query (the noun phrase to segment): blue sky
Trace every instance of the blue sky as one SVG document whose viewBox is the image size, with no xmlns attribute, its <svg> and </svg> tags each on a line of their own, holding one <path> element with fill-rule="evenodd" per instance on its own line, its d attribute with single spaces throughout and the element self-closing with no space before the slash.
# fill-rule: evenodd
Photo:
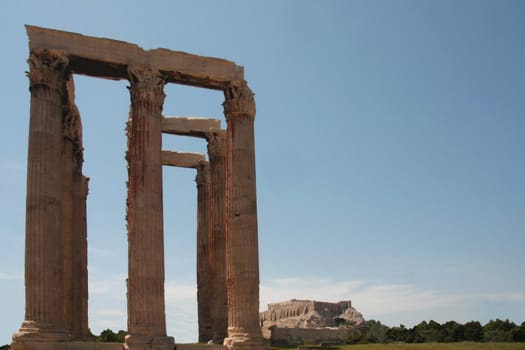
<svg viewBox="0 0 525 350">
<path fill-rule="evenodd" d="M 525 320 L 525 159 L 525 44 L 525 4 L 521 1 L 223 1 L 150 1 L 147 6 L 137 1 L 4 1 L 0 15 L 2 54 L 0 100 L 3 109 L 0 133 L 0 289 L 0 345 L 9 342 L 11 334 L 18 329 L 24 317 L 23 274 L 27 140 L 30 98 L 26 76 L 28 51 L 24 23 L 136 43 L 146 49 L 161 47 L 232 60 L 245 67 L 245 76 L 257 97 L 256 144 L 261 284 L 261 305 L 295 297 L 331 301 L 350 299 L 366 319 L 378 319 L 389 325 L 411 325 L 431 319 L 441 322 L 507 318 L 520 323 Z M 126 328 L 125 291 L 127 249 L 124 217 L 126 169 L 124 124 L 129 110 L 127 83 L 76 76 L 77 102 L 84 122 L 85 174 L 91 178 L 88 211 L 90 327 L 94 331 Z M 167 326 L 178 343 L 197 340 L 195 262 L 196 190 L 192 169 L 164 169 Z M 222 120 L 222 93 L 169 84 L 164 109 L 165 115 L 214 117 Z M 205 152 L 204 141 L 167 135 L 162 147 L 179 151 Z"/>
</svg>

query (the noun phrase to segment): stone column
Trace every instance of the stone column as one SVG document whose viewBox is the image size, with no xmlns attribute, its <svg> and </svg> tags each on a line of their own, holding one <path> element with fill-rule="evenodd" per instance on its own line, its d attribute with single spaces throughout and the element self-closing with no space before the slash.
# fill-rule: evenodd
<svg viewBox="0 0 525 350">
<path fill-rule="evenodd" d="M 28 62 L 30 69 L 28 74 L 31 94 L 27 182 L 26 217 L 25 274 L 25 319 L 19 331 L 13 335 L 14 347 L 18 347 L 17 342 L 32 341 L 63 341 L 70 338 L 65 331 L 63 297 L 64 299 L 62 226 L 63 220 L 63 160 L 62 156 L 64 139 L 63 132 L 63 99 L 65 95 L 64 78 L 68 63 L 67 58 L 59 53 L 41 50 L 31 52 Z"/>
<path fill-rule="evenodd" d="M 212 328 L 210 316 L 210 305 L 211 299 L 210 280 L 208 260 L 208 234 L 210 207 L 210 183 L 209 164 L 205 161 L 200 161 L 197 167 L 197 172 L 196 179 L 198 196 L 197 207 L 197 292 L 198 314 L 198 322 L 199 342 L 206 342 L 212 339 Z"/>
<path fill-rule="evenodd" d="M 162 190 L 161 133 L 161 114 L 165 95 L 163 89 L 165 83 L 159 73 L 149 67 L 138 66 L 129 68 L 129 73 L 131 100 L 131 109 L 128 130 L 128 150 L 127 155 L 129 167 L 127 210 L 128 232 L 128 322 L 130 335 L 126 337 L 126 348 L 131 349 L 174 349 L 174 338 L 166 336 L 164 272 L 163 204 Z"/>
<path fill-rule="evenodd" d="M 63 149 L 63 213 L 62 211 L 63 219 L 62 223 L 63 233 L 62 241 L 63 245 L 63 271 L 64 276 L 63 281 L 64 299 L 64 318 L 66 331 L 71 334 L 73 339 L 75 338 L 73 321 L 77 312 L 74 305 L 74 297 L 76 284 L 75 279 L 80 276 L 75 276 L 75 264 L 74 257 L 79 253 L 75 249 L 75 236 L 77 232 L 74 220 L 74 195 L 75 197 L 74 177 L 76 162 L 74 158 L 75 138 L 75 126 L 78 115 L 78 111 L 70 100 L 68 104 L 64 106 L 65 112 L 64 116 Z"/>
<path fill-rule="evenodd" d="M 253 94 L 245 82 L 235 82 L 225 89 L 225 101 L 223 105 L 227 123 L 227 220 L 226 243 L 227 286 L 228 294 L 228 337 L 224 341 L 224 345 L 229 349 L 266 349 L 266 344 L 262 336 L 259 320 L 259 281 L 256 188 L 254 133 L 255 103 Z"/>
<path fill-rule="evenodd" d="M 83 163 L 82 128 L 80 114 L 75 103 L 73 75 L 70 75 L 66 83 L 67 91 L 67 100 L 64 106 L 64 112 L 63 179 L 64 196 L 63 201 L 63 229 L 64 263 L 64 317 L 66 328 L 74 340 L 88 337 L 87 318 L 87 304 L 83 306 L 83 294 L 87 295 L 87 252 L 86 211 L 87 182 L 83 183 L 82 167 Z"/>
<path fill-rule="evenodd" d="M 89 337 L 88 314 L 88 268 L 87 223 L 87 208 L 86 203 L 88 194 L 89 182 L 89 178 L 82 175 L 82 173 L 77 171 L 74 178 L 75 184 L 75 197 L 74 206 L 75 226 L 78 233 L 76 239 L 76 246 L 78 250 L 78 255 L 76 261 L 76 268 L 75 272 L 78 276 L 76 293 L 74 297 L 74 304 L 78 313 L 75 319 L 74 328 L 76 333 L 73 335 L 81 339 L 86 339 Z M 75 183 L 79 181 L 79 186 Z"/>
<path fill-rule="evenodd" d="M 228 321 L 227 295 L 226 282 L 226 134 L 224 130 L 211 129 L 207 134 L 208 146 L 208 153 L 210 162 L 211 184 L 211 197 L 212 209 L 210 215 L 210 226 L 208 242 L 209 246 L 209 268 L 211 288 L 211 297 L 210 301 L 212 328 L 212 341 L 217 344 L 222 344 L 227 335 Z"/>
</svg>

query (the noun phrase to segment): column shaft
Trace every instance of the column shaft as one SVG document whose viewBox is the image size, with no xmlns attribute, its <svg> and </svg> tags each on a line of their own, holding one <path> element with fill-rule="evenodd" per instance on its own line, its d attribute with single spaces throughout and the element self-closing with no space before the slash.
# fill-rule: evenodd
<svg viewBox="0 0 525 350">
<path fill-rule="evenodd" d="M 254 133 L 255 102 L 251 91 L 243 81 L 238 85 L 228 87 L 225 91 L 226 100 L 224 106 L 227 123 L 227 223 L 226 250 L 228 301 L 228 337 L 223 344 L 230 349 L 262 349 L 266 347 L 261 331 L 259 321 L 259 280 L 257 214 Z"/>
<path fill-rule="evenodd" d="M 69 232 L 65 231 L 69 236 L 64 237 L 64 242 L 69 242 L 69 248 L 65 250 L 65 272 L 66 290 L 69 302 L 66 306 L 66 310 L 70 310 L 71 314 L 66 311 L 66 319 L 73 339 L 86 339 L 89 335 L 87 301 L 88 296 L 87 271 L 87 230 L 86 207 L 88 179 L 82 173 L 83 160 L 82 127 L 79 110 L 74 103 L 74 89 L 72 76 L 68 81 L 68 101 L 67 111 L 64 122 L 65 136 L 65 173 L 65 199 L 71 207 L 66 209 L 66 203 L 64 207 L 64 223 L 71 222 Z"/>
<path fill-rule="evenodd" d="M 127 218 L 128 222 L 128 306 L 129 318 L 128 322 L 130 335 L 126 339 L 126 346 L 141 349 L 153 347 L 174 348 L 174 339 L 166 336 L 164 278 L 163 203 L 162 193 L 161 130 L 161 115 L 164 96 L 163 89 L 164 83 L 159 74 L 148 67 L 131 67 L 129 71 L 130 78 L 131 110 L 128 128 L 128 158 L 129 170 Z"/>
<path fill-rule="evenodd" d="M 73 335 L 74 331 L 74 319 L 77 311 L 74 307 L 75 279 L 74 255 L 79 253 L 75 251 L 75 239 L 76 229 L 74 226 L 74 217 L 73 213 L 74 201 L 74 175 L 73 142 L 72 138 L 68 134 L 67 129 L 68 119 L 73 118 L 68 112 L 65 116 L 65 128 L 63 150 L 63 220 L 62 224 L 63 228 L 63 253 L 64 257 L 63 262 L 63 271 L 64 276 L 63 281 L 64 299 L 64 315 L 65 325 L 67 332 Z"/>
<path fill-rule="evenodd" d="M 77 276 L 76 284 L 77 282 L 76 292 L 74 298 L 74 303 L 77 314 L 74 323 L 75 337 L 79 339 L 87 339 L 89 336 L 88 313 L 88 271 L 87 267 L 88 263 L 87 230 L 87 208 L 86 204 L 88 192 L 89 177 L 83 176 L 81 172 L 77 171 L 74 178 L 75 188 L 74 213 L 75 227 L 77 231 L 76 240 L 76 247 L 78 254 L 75 261 L 76 267 L 75 272 Z"/>
<path fill-rule="evenodd" d="M 212 339 L 212 328 L 210 316 L 210 304 L 211 300 L 210 277 L 208 260 L 209 250 L 208 236 L 209 218 L 211 210 L 210 199 L 210 181 L 209 166 L 207 162 L 202 161 L 197 168 L 197 174 L 196 179 L 198 195 L 197 220 L 197 293 L 198 315 L 198 336 L 199 342 L 206 342 Z"/>
<path fill-rule="evenodd" d="M 28 61 L 30 68 L 29 74 L 31 95 L 27 183 L 25 270 L 26 302 L 25 319 L 19 332 L 13 335 L 14 342 L 27 340 L 44 341 L 55 341 L 68 339 L 65 329 L 63 300 L 64 296 L 62 228 L 63 218 L 63 148 L 63 118 L 62 102 L 64 95 L 64 71 L 67 66 L 67 59 L 63 56 L 45 51 L 32 52 Z"/>
<path fill-rule="evenodd" d="M 211 189 L 211 197 L 212 209 L 210 214 L 209 233 L 209 269 L 211 288 L 211 293 L 210 306 L 213 336 L 211 338 L 215 344 L 222 344 L 227 335 L 228 321 L 227 295 L 226 280 L 226 133 L 222 130 L 212 130 L 207 134 L 208 146 L 208 152 L 210 161 Z"/>
</svg>

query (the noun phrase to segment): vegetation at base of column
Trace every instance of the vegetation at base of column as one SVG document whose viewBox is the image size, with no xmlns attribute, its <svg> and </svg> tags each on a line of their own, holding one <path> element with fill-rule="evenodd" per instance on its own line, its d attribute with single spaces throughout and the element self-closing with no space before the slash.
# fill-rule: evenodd
<svg viewBox="0 0 525 350">
<path fill-rule="evenodd" d="M 89 331 L 90 337 L 92 341 L 101 342 L 120 343 L 124 343 L 125 339 L 125 336 L 129 334 L 127 331 L 121 330 L 120 330 L 116 333 L 112 331 L 112 330 L 108 328 L 108 329 L 102 331 L 98 336 L 91 333 L 91 330 Z"/>
</svg>

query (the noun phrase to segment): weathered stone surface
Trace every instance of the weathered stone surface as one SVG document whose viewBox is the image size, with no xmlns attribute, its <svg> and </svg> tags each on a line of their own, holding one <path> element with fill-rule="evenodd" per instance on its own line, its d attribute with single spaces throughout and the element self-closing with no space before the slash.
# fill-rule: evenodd
<svg viewBox="0 0 525 350">
<path fill-rule="evenodd" d="M 63 167 L 64 129 L 63 122 L 63 96 L 66 96 L 66 70 L 68 61 L 66 57 L 45 52 L 39 54 L 32 53 L 28 61 L 30 68 L 28 75 L 30 82 L 31 99 L 28 156 L 26 214 L 26 262 L 25 266 L 26 290 L 26 305 L 24 321 L 19 331 L 13 335 L 13 341 L 57 341 L 70 339 L 66 330 L 65 319 L 63 311 L 64 288 L 63 203 L 64 196 Z"/>
<path fill-rule="evenodd" d="M 338 325 L 343 322 L 355 325 L 359 325 L 365 322 L 363 315 L 351 306 L 351 301 L 341 301 L 337 303 L 322 302 L 310 300 L 299 300 L 293 299 L 284 302 L 269 304 L 268 309 L 260 314 L 263 325 L 266 329 L 273 326 L 288 328 L 304 328 L 333 327 Z"/>
<path fill-rule="evenodd" d="M 255 106 L 254 95 L 245 82 L 238 82 L 227 87 L 224 91 L 225 96 L 224 111 L 227 123 L 226 189 L 227 213 L 226 248 L 226 265 L 228 304 L 228 336 L 224 341 L 224 345 L 229 349 L 245 349 L 257 350 L 266 348 L 259 323 L 259 290 L 258 237 L 255 164 L 254 133 Z"/>
<path fill-rule="evenodd" d="M 221 341 L 227 333 L 224 345 L 233 350 L 241 349 L 260 350 L 265 348 L 258 320 L 259 284 L 254 135 L 255 102 L 252 93 L 243 79 L 243 69 L 229 61 L 162 49 L 144 50 L 133 44 L 32 26 L 26 26 L 30 42 L 29 73 L 31 97 L 28 164 L 26 222 L 26 313 L 20 331 L 13 335 L 15 350 L 48 350 L 107 349 L 120 346 L 73 342 L 88 337 L 88 318 L 86 199 L 89 179 L 82 174 L 83 151 L 80 115 L 74 104 L 73 73 L 113 79 L 126 79 L 130 81 L 131 109 L 127 128 L 128 138 L 127 160 L 129 173 L 127 209 L 128 233 L 128 334 L 123 348 L 131 350 L 171 350 L 175 348 L 174 339 L 166 335 L 164 281 L 162 178 L 162 164 L 197 168 L 200 212 L 198 235 L 198 268 L 204 280 L 199 282 L 199 330 L 202 340 L 210 338 Z M 224 110 L 228 124 L 227 133 L 220 129 L 220 121 L 212 119 L 163 118 L 164 85 L 169 82 L 223 90 L 225 95 Z M 183 156 L 161 150 L 163 132 L 205 138 L 208 142 L 210 165 L 205 162 L 203 156 Z M 213 289 L 210 282 L 210 274 L 214 276 Z M 205 301 L 213 300 L 213 307 Z"/>
<path fill-rule="evenodd" d="M 203 154 L 193 153 L 184 153 L 169 151 L 162 151 L 163 165 L 189 168 L 193 168 L 197 170 L 197 174 L 195 179 L 197 186 L 197 297 L 199 337 L 199 342 L 208 342 L 213 336 L 211 313 L 212 294 L 209 258 L 209 235 L 211 212 L 216 209 L 211 206 L 211 187 L 210 166 Z"/>
<path fill-rule="evenodd" d="M 273 327 L 269 330 L 270 334 L 268 338 L 273 346 L 284 346 L 289 347 L 304 344 L 345 344 L 348 340 L 350 335 L 354 332 L 354 328 L 345 327 L 335 328 L 283 328 Z"/>
<path fill-rule="evenodd" d="M 208 239 L 209 249 L 208 264 L 209 264 L 211 296 L 210 303 L 210 313 L 212 325 L 212 336 L 210 339 L 217 344 L 222 344 L 228 333 L 228 315 L 227 298 L 226 275 L 226 161 L 226 131 L 217 129 L 210 129 L 206 135 L 208 142 L 208 153 L 210 161 L 211 193 L 211 202 L 212 208 L 209 219 L 209 235 Z"/>
<path fill-rule="evenodd" d="M 164 77 L 167 82 L 177 83 L 222 90 L 230 81 L 243 79 L 243 68 L 227 60 L 196 55 L 164 49 L 144 50 L 137 45 L 115 40 L 103 38 L 97 38 L 69 32 L 26 25 L 30 50 L 43 49 L 67 53 L 70 60 L 70 67 L 75 73 L 113 79 L 128 79 L 128 65 L 147 65 L 155 67 L 162 72 Z"/>
<path fill-rule="evenodd" d="M 351 301 L 341 301 L 337 303 L 321 302 L 310 300 L 299 300 L 294 299 L 284 302 L 269 304 L 268 309 L 260 314 L 263 333 L 264 337 L 271 340 L 271 344 L 293 346 L 303 343 L 311 343 L 315 344 L 324 343 L 345 343 L 348 339 L 349 335 L 358 327 L 364 325 L 365 320 L 362 315 L 351 305 Z"/>
<path fill-rule="evenodd" d="M 198 326 L 198 334 L 199 342 L 206 342 L 212 338 L 213 334 L 210 305 L 211 300 L 210 268 L 208 259 L 209 255 L 209 231 L 210 225 L 209 223 L 212 209 L 211 202 L 211 188 L 210 167 L 208 162 L 201 160 L 197 167 L 197 174 L 195 179 L 197 186 L 197 288 Z"/>
<path fill-rule="evenodd" d="M 165 165 L 178 167 L 191 168 L 195 169 L 199 167 L 200 162 L 205 161 L 205 155 L 198 153 L 186 153 L 171 151 L 162 151 L 162 164 Z"/>
<path fill-rule="evenodd" d="M 174 349 L 174 338 L 166 336 L 164 273 L 164 253 L 162 185 L 161 132 L 161 114 L 165 95 L 163 89 L 165 83 L 159 71 L 149 66 L 134 66 L 129 69 L 131 104 L 131 110 L 128 128 L 128 168 L 129 174 L 127 207 L 128 237 L 128 329 L 130 334 L 126 338 L 126 349 L 141 350 L 152 348 L 168 350 Z"/>
<path fill-rule="evenodd" d="M 216 129 L 220 129 L 220 120 L 210 118 L 192 117 L 163 117 L 162 122 L 162 131 L 163 133 L 196 137 L 207 138 L 207 133 L 211 130 Z"/>
</svg>

